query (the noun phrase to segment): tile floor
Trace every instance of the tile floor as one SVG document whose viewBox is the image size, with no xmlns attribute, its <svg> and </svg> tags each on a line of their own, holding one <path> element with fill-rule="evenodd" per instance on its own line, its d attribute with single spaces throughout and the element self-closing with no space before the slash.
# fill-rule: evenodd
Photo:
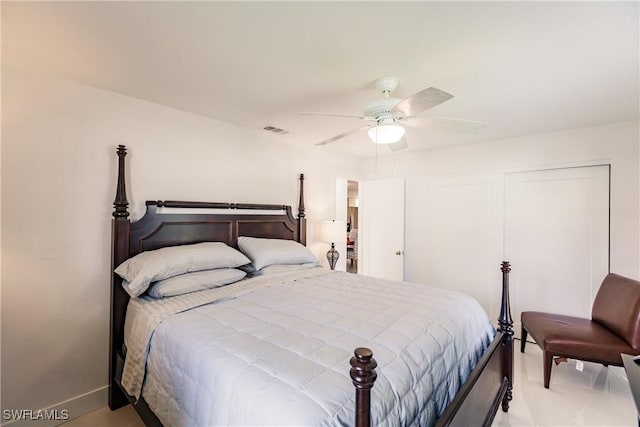
<svg viewBox="0 0 640 427">
<path fill-rule="evenodd" d="M 604 367 L 603 365 L 585 362 L 583 372 L 577 371 L 575 361 L 553 365 L 549 389 L 543 388 L 542 352 L 536 344 L 528 343 L 524 354 L 519 352 L 520 342 L 516 340 L 514 376 L 514 396 L 509 413 L 505 415 L 500 409 L 492 427 L 546 426 L 560 427 L 567 426 L 638 426 L 636 410 L 623 367 Z"/>
<path fill-rule="evenodd" d="M 562 363 L 552 369 L 550 389 L 544 389 L 542 382 L 542 353 L 535 344 L 528 344 L 525 355 L 519 352 L 519 341 L 516 341 L 514 391 L 514 397 L 509 414 L 503 414 L 500 409 L 492 427 L 550 426 L 556 427 L 573 426 L 637 426 L 636 411 L 623 368 L 617 367 L 607 367 L 591 363 L 585 363 L 583 372 L 577 371 L 575 362 Z M 64 427 L 144 427 L 131 405 L 114 412 L 104 408 L 64 424 Z"/>
</svg>

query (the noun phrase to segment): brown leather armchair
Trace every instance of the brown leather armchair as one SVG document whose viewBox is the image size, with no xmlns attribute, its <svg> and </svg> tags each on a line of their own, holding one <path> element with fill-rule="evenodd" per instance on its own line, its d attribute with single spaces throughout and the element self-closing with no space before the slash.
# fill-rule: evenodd
<svg viewBox="0 0 640 427">
<path fill-rule="evenodd" d="M 520 351 L 524 353 L 527 335 L 530 334 L 543 351 L 544 377 L 544 387 L 549 388 L 553 357 L 565 357 L 609 365 L 622 366 L 621 353 L 640 355 L 640 282 L 611 273 L 606 276 L 595 298 L 592 309 L 592 318 L 588 319 L 533 311 L 522 312 L 521 317 L 522 330 Z"/>
</svg>

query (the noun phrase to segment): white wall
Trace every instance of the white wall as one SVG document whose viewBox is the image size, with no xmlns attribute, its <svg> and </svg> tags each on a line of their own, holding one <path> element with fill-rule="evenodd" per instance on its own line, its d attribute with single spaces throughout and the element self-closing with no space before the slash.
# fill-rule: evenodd
<svg viewBox="0 0 640 427">
<path fill-rule="evenodd" d="M 395 167 L 397 175 L 406 177 L 406 278 L 411 281 L 428 283 L 467 291 L 478 298 L 494 318 L 497 307 L 500 275 L 498 265 L 503 256 L 503 231 L 502 204 L 505 172 L 600 164 L 611 164 L 611 271 L 634 278 L 640 278 L 640 211 L 639 207 L 640 187 L 640 131 L 638 122 L 634 121 L 534 135 L 511 139 L 387 157 L 379 160 L 376 174 L 373 161 L 368 162 L 366 172 L 369 178 L 392 175 Z M 438 266 L 433 266 L 434 252 L 441 249 L 430 244 L 437 232 L 437 207 L 433 206 L 435 193 L 450 183 L 469 185 L 470 203 L 447 215 L 459 214 L 461 219 L 460 228 L 452 235 L 446 236 L 451 241 L 464 242 L 457 246 L 463 248 L 451 271 L 444 277 L 434 274 Z M 561 264 L 540 266 L 547 269 L 561 268 Z M 442 243 L 442 235 L 437 238 Z"/>
<path fill-rule="evenodd" d="M 2 409 L 39 409 L 81 396 L 87 403 L 78 412 L 105 405 L 108 368 L 110 225 L 116 173 L 115 145 L 122 144 L 129 146 L 127 188 L 134 218 L 141 217 L 146 199 L 200 200 L 204 201 L 284 203 L 297 207 L 298 173 L 304 171 L 309 245 L 323 263 L 328 245 L 313 242 L 318 223 L 335 215 L 335 184 L 337 176 L 359 176 L 362 172 L 354 158 L 327 156 L 321 150 L 258 131 L 253 131 L 181 111 L 12 67 L 2 64 L 2 311 Z M 61 407 L 73 407 L 72 402 Z"/>
</svg>

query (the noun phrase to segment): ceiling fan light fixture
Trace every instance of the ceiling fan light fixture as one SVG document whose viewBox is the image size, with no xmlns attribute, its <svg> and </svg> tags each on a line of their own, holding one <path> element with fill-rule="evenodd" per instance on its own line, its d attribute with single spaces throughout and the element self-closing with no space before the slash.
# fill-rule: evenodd
<svg viewBox="0 0 640 427">
<path fill-rule="evenodd" d="M 373 127 L 368 130 L 368 135 L 372 142 L 380 144 L 390 144 L 398 142 L 404 135 L 405 131 L 404 127 L 394 124 L 388 125 L 381 125 Z"/>
</svg>

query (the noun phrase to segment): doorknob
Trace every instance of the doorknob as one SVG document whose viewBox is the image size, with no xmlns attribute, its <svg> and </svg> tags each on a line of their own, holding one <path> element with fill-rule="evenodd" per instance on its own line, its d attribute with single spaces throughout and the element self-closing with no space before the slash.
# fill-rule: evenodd
<svg viewBox="0 0 640 427">
<path fill-rule="evenodd" d="M 402 255 L 402 251 L 399 250 L 394 253 L 397 255 Z"/>
</svg>

